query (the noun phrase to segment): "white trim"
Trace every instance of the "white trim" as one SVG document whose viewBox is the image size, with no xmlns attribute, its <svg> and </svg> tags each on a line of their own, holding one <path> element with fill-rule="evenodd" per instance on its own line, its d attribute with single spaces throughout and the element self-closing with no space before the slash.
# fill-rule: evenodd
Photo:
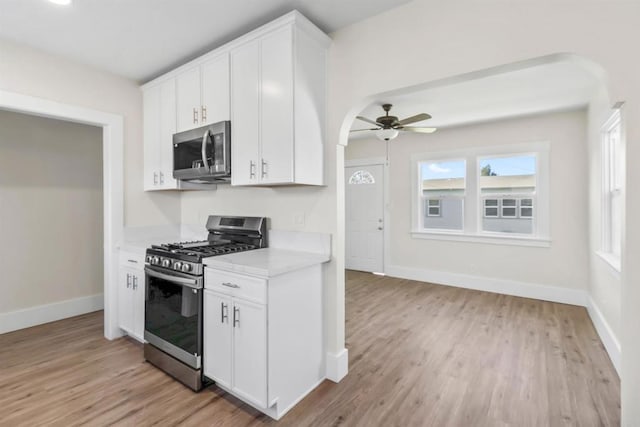
<svg viewBox="0 0 640 427">
<path fill-rule="evenodd" d="M 59 302 L 32 307 L 5 313 L 0 313 L 0 334 L 14 331 L 71 317 L 100 310 L 104 308 L 104 296 L 100 294 L 77 298 Z"/>
<path fill-rule="evenodd" d="M 444 285 L 495 293 L 574 305 L 587 306 L 587 299 L 588 295 L 585 290 L 568 288 L 523 282 L 513 280 L 499 279 L 455 273 L 398 266 L 389 266 L 387 274 L 393 277 Z"/>
<path fill-rule="evenodd" d="M 617 279 L 620 279 L 621 267 L 621 258 L 609 252 L 599 251 L 595 251 L 595 254 L 601 258 L 604 262 L 610 266 Z"/>
<path fill-rule="evenodd" d="M 40 116 L 103 127 L 103 159 L 104 259 L 104 333 L 106 338 L 113 339 L 123 335 L 117 324 L 117 299 L 118 263 L 117 248 L 122 240 L 124 218 L 123 185 L 123 120 L 122 116 L 91 109 L 7 91 L 0 90 L 0 108 Z"/>
<path fill-rule="evenodd" d="M 619 375 L 621 374 L 621 347 L 619 342 L 612 329 L 606 320 L 601 311 L 591 296 L 588 296 L 588 302 L 587 309 L 596 331 L 598 334 L 609 356 L 614 367 Z"/>
<path fill-rule="evenodd" d="M 348 351 L 345 347 L 337 353 L 331 353 L 327 352 L 326 357 L 326 378 L 336 383 L 338 383 L 347 375 L 348 371 Z"/>
<path fill-rule="evenodd" d="M 520 235 L 506 236 L 502 234 L 498 235 L 492 235 L 486 232 L 481 234 L 471 234 L 460 231 L 434 231 L 412 230 L 411 237 L 415 239 L 423 239 L 443 241 L 453 241 L 460 242 L 518 246 L 541 247 L 551 247 L 551 239 L 529 237 Z"/>
<path fill-rule="evenodd" d="M 369 166 L 374 165 L 386 165 L 387 163 L 385 158 L 381 157 L 377 157 L 375 158 L 367 158 L 361 159 L 345 160 L 345 167 Z"/>
<path fill-rule="evenodd" d="M 285 415 L 296 405 L 301 401 L 327 379 L 323 377 L 320 379 L 306 391 L 294 400 L 289 406 L 282 410 L 278 410 L 276 420 L 280 419 Z M 278 399 L 269 407 L 273 407 L 273 405 L 278 403 Z"/>
</svg>

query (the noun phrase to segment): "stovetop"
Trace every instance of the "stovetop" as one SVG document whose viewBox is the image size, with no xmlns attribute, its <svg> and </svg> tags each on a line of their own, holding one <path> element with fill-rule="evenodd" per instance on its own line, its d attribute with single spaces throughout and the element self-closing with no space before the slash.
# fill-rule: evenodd
<svg viewBox="0 0 640 427">
<path fill-rule="evenodd" d="M 165 251 L 175 255 L 174 258 L 191 260 L 193 258 L 197 258 L 199 262 L 203 258 L 211 256 L 220 255 L 249 250 L 258 248 L 255 245 L 241 242 L 232 242 L 228 240 L 210 241 L 205 240 L 201 241 L 192 241 L 172 243 L 157 245 L 153 245 L 152 248 L 161 251 Z"/>
</svg>

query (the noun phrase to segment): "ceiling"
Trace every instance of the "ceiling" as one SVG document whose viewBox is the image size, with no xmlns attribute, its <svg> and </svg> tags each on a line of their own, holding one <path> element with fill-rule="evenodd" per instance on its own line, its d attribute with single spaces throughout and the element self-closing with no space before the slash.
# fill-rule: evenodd
<svg viewBox="0 0 640 427">
<path fill-rule="evenodd" d="M 358 115 L 374 120 L 385 113 L 380 106 L 385 103 L 394 104 L 390 113 L 400 119 L 424 112 L 432 115 L 432 119 L 410 125 L 442 128 L 558 110 L 565 110 L 583 107 L 587 105 L 600 81 L 594 73 L 580 62 L 571 60 L 561 60 L 556 62 L 547 63 L 509 71 L 496 73 L 460 82 L 432 86 L 426 89 L 413 91 L 400 95 L 385 96 L 378 98 Z M 351 135 L 351 139 L 368 138 L 374 137 L 374 132 L 359 132 Z M 356 119 L 350 129 L 359 129 L 372 128 L 369 124 Z"/>
<path fill-rule="evenodd" d="M 141 82 L 146 81 L 182 64 L 294 9 L 301 12 L 327 33 L 409 2 L 408 0 L 233 0 L 75 0 L 71 6 L 59 6 L 44 0 L 2 0 L 0 19 L 0 37 L 22 43 Z"/>
</svg>

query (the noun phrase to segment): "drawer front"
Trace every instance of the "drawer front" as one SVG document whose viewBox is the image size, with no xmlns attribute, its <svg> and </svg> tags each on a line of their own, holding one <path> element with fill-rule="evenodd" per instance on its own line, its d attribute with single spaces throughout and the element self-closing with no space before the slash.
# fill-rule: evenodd
<svg viewBox="0 0 640 427">
<path fill-rule="evenodd" d="M 267 285 L 266 280 L 251 277 L 207 268 L 205 270 L 205 288 L 210 289 L 223 294 L 245 299 L 264 304 L 266 304 L 266 297 Z"/>
<path fill-rule="evenodd" d="M 119 259 L 120 265 L 124 267 L 128 267 L 138 269 L 144 269 L 144 252 L 140 253 L 131 252 L 127 252 L 121 251 Z"/>
</svg>

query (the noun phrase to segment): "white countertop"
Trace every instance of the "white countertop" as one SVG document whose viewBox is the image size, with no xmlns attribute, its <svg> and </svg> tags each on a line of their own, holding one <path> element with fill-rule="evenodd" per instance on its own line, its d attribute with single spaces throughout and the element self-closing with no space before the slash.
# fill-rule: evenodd
<svg viewBox="0 0 640 427">
<path fill-rule="evenodd" d="M 273 248 L 265 248 L 232 254 L 210 257 L 203 260 L 205 266 L 225 271 L 262 277 L 267 278 L 277 276 L 292 271 L 327 262 L 330 260 L 330 255 L 316 253 Z"/>
</svg>

